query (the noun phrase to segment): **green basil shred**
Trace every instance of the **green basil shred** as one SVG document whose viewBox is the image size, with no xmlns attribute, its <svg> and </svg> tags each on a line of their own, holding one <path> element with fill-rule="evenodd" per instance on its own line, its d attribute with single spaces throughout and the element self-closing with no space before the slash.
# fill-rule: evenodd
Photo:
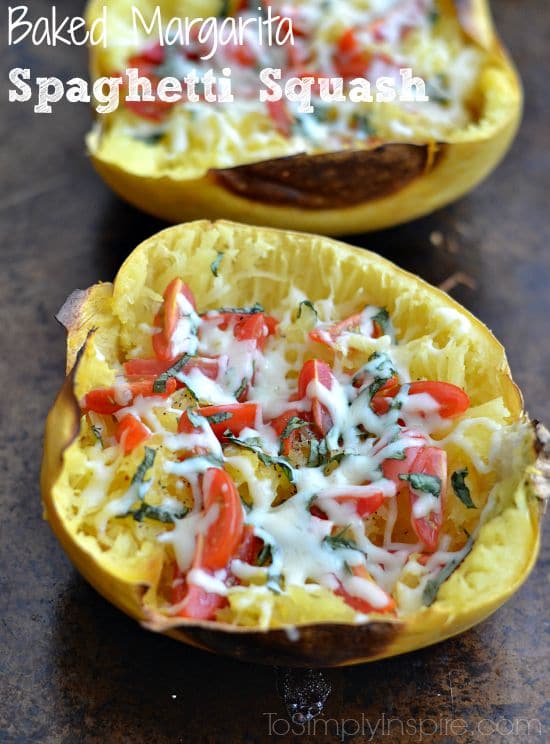
<svg viewBox="0 0 550 744">
<path fill-rule="evenodd" d="M 355 541 L 345 536 L 345 535 L 350 525 L 348 525 L 335 535 L 329 535 L 324 538 L 324 542 L 331 548 L 335 550 L 338 549 L 346 549 L 359 550 L 359 549 Z"/>
<path fill-rule="evenodd" d="M 435 601 L 440 587 L 450 576 L 472 549 L 474 540 L 472 536 L 470 536 L 465 546 L 457 557 L 450 560 L 433 579 L 428 580 L 423 591 L 423 602 L 426 606 L 430 606 Z"/>
<path fill-rule="evenodd" d="M 414 473 L 403 474 L 399 475 L 399 479 L 408 481 L 414 490 L 428 493 L 436 497 L 440 497 L 442 483 L 439 477 L 423 473 Z"/>
<path fill-rule="evenodd" d="M 215 259 L 210 265 L 212 273 L 215 277 L 218 277 L 219 268 L 223 258 L 225 254 L 221 251 L 218 251 Z"/>
<path fill-rule="evenodd" d="M 290 483 L 294 483 L 294 476 L 292 467 L 289 461 L 284 456 L 273 457 L 264 452 L 261 447 L 262 443 L 260 437 L 254 437 L 244 440 L 235 436 L 227 429 L 223 435 L 228 441 L 234 444 L 250 451 L 257 455 L 258 459 L 266 466 L 276 466 L 280 468 L 288 479 Z"/>
<path fill-rule="evenodd" d="M 155 379 L 153 386 L 153 393 L 162 393 L 166 392 L 166 386 L 169 379 L 176 376 L 186 365 L 194 355 L 184 354 L 181 358 L 176 361 L 173 366 L 168 369 Z M 195 398 L 196 397 L 193 392 L 188 388 Z"/>
<path fill-rule="evenodd" d="M 465 479 L 468 475 L 468 469 L 466 468 L 453 472 L 451 479 L 451 484 L 456 495 L 460 500 L 468 509 L 477 508 L 471 497 L 471 494 L 469 489 L 465 482 Z"/>
</svg>

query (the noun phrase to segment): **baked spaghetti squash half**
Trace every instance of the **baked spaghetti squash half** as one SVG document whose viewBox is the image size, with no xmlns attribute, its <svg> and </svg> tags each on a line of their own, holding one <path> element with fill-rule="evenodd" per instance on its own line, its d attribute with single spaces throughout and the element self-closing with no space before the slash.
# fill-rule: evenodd
<svg viewBox="0 0 550 744">
<path fill-rule="evenodd" d="M 114 281 L 73 293 L 58 316 L 68 329 L 68 378 L 48 417 L 41 487 L 47 519 L 76 567 L 106 598 L 148 627 L 205 648 L 261 662 L 323 666 L 358 663 L 425 646 L 467 629 L 501 605 L 523 583 L 536 558 L 539 541 L 539 515 L 546 474 L 542 439 L 522 411 L 522 399 L 510 376 L 503 349 L 487 329 L 448 296 L 374 254 L 326 238 L 230 223 L 202 221 L 170 228 L 142 243 L 126 260 Z"/>
<path fill-rule="evenodd" d="M 91 0 L 86 17 L 91 25 L 108 5 L 109 47 L 91 47 L 92 76 L 124 74 L 127 68 L 137 68 L 152 84 L 153 97 L 159 80 L 170 76 L 181 82 L 194 71 L 198 79 L 210 69 L 215 75 L 214 95 L 224 70 L 230 69 L 234 103 L 205 102 L 206 89 L 200 83 L 191 91 L 184 83 L 181 98 L 171 105 L 159 100 L 122 104 L 115 112 L 99 117 L 86 142 L 96 170 L 117 193 L 142 210 L 172 222 L 203 218 L 223 218 L 334 235 L 377 229 L 404 222 L 435 210 L 469 191 L 495 167 L 513 139 L 521 112 L 521 84 L 495 33 L 486 0 L 363 0 L 275 2 L 270 3 L 180 0 L 137 0 L 137 29 L 152 30 L 136 41 L 130 3 L 120 0 Z M 293 80 L 309 81 L 314 113 L 304 113 L 298 101 L 259 102 L 259 91 L 269 87 L 258 78 L 260 69 L 282 69 L 281 87 Z M 219 45 L 211 57 L 214 36 L 187 44 L 183 20 L 218 16 L 220 40 L 228 20 L 248 24 L 244 45 Z M 375 82 L 385 78 L 400 92 L 402 68 L 425 80 L 428 102 L 377 102 Z M 293 20 L 293 44 L 260 46 L 255 23 L 268 6 L 272 14 Z M 321 100 L 321 85 L 333 92 L 331 80 L 343 80 L 342 96 L 335 102 Z M 357 80 L 370 81 L 374 102 L 364 102 L 351 95 L 361 87 Z M 154 16 L 158 6 L 163 16 Z"/>
</svg>

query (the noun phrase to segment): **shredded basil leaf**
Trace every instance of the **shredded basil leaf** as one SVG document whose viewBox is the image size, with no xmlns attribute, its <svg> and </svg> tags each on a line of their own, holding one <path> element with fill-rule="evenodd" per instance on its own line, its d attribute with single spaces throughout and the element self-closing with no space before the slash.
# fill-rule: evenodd
<svg viewBox="0 0 550 744">
<path fill-rule="evenodd" d="M 239 386 L 235 392 L 234 393 L 234 397 L 238 400 L 240 399 L 243 394 L 246 390 L 248 385 L 248 379 L 245 377 L 243 377 L 241 382 Z"/>
<path fill-rule="evenodd" d="M 471 550 L 474 542 L 473 538 L 469 537 L 467 542 L 458 557 L 451 559 L 434 578 L 427 581 L 423 591 L 423 602 L 426 606 L 430 606 L 435 600 L 441 586 L 461 563 Z"/>
<path fill-rule="evenodd" d="M 132 479 L 131 484 L 132 486 L 136 485 L 139 486 L 144 483 L 144 478 L 148 470 L 153 466 L 156 455 L 156 450 L 145 446 L 145 454 Z"/>
<path fill-rule="evenodd" d="M 291 433 L 296 430 L 304 427 L 308 425 L 308 422 L 296 416 L 292 416 L 289 420 L 280 436 L 281 446 L 285 439 L 288 438 Z"/>
<path fill-rule="evenodd" d="M 95 425 L 91 425 L 91 430 L 95 438 L 100 444 L 102 449 L 104 449 L 104 445 L 102 437 L 102 432 L 101 428 Z"/>
<path fill-rule="evenodd" d="M 364 114 L 354 113 L 351 118 L 351 125 L 355 130 L 357 132 L 367 137 L 373 136 L 376 134 L 376 130 L 371 123 L 369 117 Z"/>
<path fill-rule="evenodd" d="M 290 483 L 294 483 L 294 478 L 293 469 L 288 460 L 282 456 L 274 457 L 267 454 L 261 448 L 261 439 L 258 437 L 251 438 L 244 440 L 235 436 L 227 429 L 223 435 L 228 441 L 236 445 L 253 452 L 264 465 L 269 466 L 279 466 L 288 479 Z"/>
<path fill-rule="evenodd" d="M 153 146 L 159 143 L 165 137 L 165 132 L 154 132 L 154 133 L 139 135 L 141 134 L 132 134 L 133 139 L 141 142 L 146 145 Z"/>
<path fill-rule="evenodd" d="M 169 379 L 176 376 L 190 360 L 194 355 L 184 354 L 180 359 L 175 362 L 175 364 L 155 379 L 153 386 L 153 393 L 162 393 L 166 392 L 166 386 Z M 188 388 L 195 398 L 196 397 L 192 391 Z"/>
<path fill-rule="evenodd" d="M 216 312 L 223 313 L 246 314 L 256 314 L 264 312 L 263 306 L 259 303 L 255 303 L 253 306 L 247 307 L 231 307 L 219 308 Z"/>
<path fill-rule="evenodd" d="M 227 18 L 231 16 L 231 0 L 221 0 L 221 7 L 218 13 L 218 18 Z"/>
<path fill-rule="evenodd" d="M 128 511 L 124 516 L 132 516 L 135 521 L 141 522 L 146 518 L 161 522 L 167 524 L 173 524 L 176 519 L 181 519 L 186 516 L 189 510 L 187 507 L 182 506 L 180 511 L 176 513 L 172 513 L 159 507 L 153 506 L 144 502 L 136 509 Z"/>
<path fill-rule="evenodd" d="M 218 413 L 212 414 L 205 417 L 209 423 L 213 424 L 217 424 L 232 418 L 233 414 L 230 412 L 220 412 Z"/>
<path fill-rule="evenodd" d="M 423 473 L 410 473 L 399 475 L 399 479 L 409 481 L 413 489 L 430 494 L 436 497 L 440 497 L 442 481 L 439 477 Z"/>
<path fill-rule="evenodd" d="M 265 566 L 267 562 L 271 555 L 271 547 L 269 544 L 265 543 L 262 547 L 257 557 L 256 562 L 256 566 Z"/>
<path fill-rule="evenodd" d="M 434 78 L 426 83 L 426 96 L 428 96 L 430 100 L 443 106 L 447 106 L 451 103 L 451 99 L 449 95 L 449 81 L 447 75 L 444 73 L 439 73 L 434 76 Z"/>
<path fill-rule="evenodd" d="M 360 381 L 362 377 L 367 374 L 375 379 L 368 385 L 368 392 L 371 400 L 386 382 L 397 375 L 397 371 L 394 367 L 391 359 L 388 354 L 381 352 L 374 352 L 369 358 L 368 362 L 356 373 L 352 379 L 353 383 Z"/>
<path fill-rule="evenodd" d="M 396 374 L 396 370 L 391 359 L 387 353 L 375 351 L 369 358 L 367 365 L 364 366 L 365 371 L 369 372 L 374 376 L 380 376 L 389 379 Z"/>
<path fill-rule="evenodd" d="M 470 491 L 464 480 L 468 475 L 468 468 L 454 471 L 451 477 L 451 484 L 456 495 L 468 509 L 477 508 L 471 497 Z"/>
<path fill-rule="evenodd" d="M 372 317 L 372 321 L 378 324 L 382 330 L 384 335 L 386 335 L 389 329 L 389 314 L 386 308 L 381 308 L 377 314 Z"/>
<path fill-rule="evenodd" d="M 299 320 L 302 316 L 304 306 L 305 307 L 309 308 L 314 314 L 316 319 L 317 317 L 318 319 L 318 314 L 312 302 L 308 300 L 305 300 L 301 302 L 300 301 L 297 317 Z"/>
<path fill-rule="evenodd" d="M 345 549 L 359 550 L 359 549 L 355 541 L 349 538 L 345 537 L 345 534 L 349 528 L 347 524 L 341 531 L 334 535 L 329 535 L 324 538 L 324 542 L 331 548 L 335 550 L 344 548 Z"/>
<path fill-rule="evenodd" d="M 225 254 L 221 251 L 218 251 L 217 254 L 216 259 L 212 262 L 210 266 L 212 273 L 215 277 L 218 277 L 218 271 L 222 260 Z"/>
<path fill-rule="evenodd" d="M 387 455 L 385 459 L 402 461 L 406 459 L 406 457 L 404 449 L 400 451 L 399 451 L 392 455 Z"/>
<path fill-rule="evenodd" d="M 349 453 L 332 451 L 329 447 L 325 438 L 318 440 L 313 437 L 310 441 L 310 449 L 308 459 L 306 463 L 307 467 L 316 467 L 327 466 L 334 462 L 340 463 L 343 459 Z"/>
</svg>

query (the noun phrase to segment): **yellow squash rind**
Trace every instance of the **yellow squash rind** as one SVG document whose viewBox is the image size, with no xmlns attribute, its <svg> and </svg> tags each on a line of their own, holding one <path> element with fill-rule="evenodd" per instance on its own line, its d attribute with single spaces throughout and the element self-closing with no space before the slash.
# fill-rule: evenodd
<svg viewBox="0 0 550 744">
<path fill-rule="evenodd" d="M 423 647 L 462 632 L 487 617 L 516 591 L 532 569 L 538 552 L 541 506 L 549 492 L 550 448 L 548 432 L 540 425 L 532 426 L 523 412 L 521 395 L 511 379 L 504 350 L 488 329 L 447 295 L 374 254 L 326 238 L 221 222 L 202 221 L 167 229 L 139 245 L 122 266 L 114 285 L 102 283 L 71 297 L 59 316 L 68 326 L 68 377 L 47 419 L 41 483 L 45 514 L 63 547 L 82 575 L 108 600 L 149 628 L 202 648 L 258 662 L 313 666 L 336 666 L 366 662 Z M 130 313 L 145 285 L 157 293 L 171 276 L 182 274 L 190 283 L 202 307 L 213 279 L 197 269 L 197 261 L 208 267 L 210 253 L 222 247 L 246 265 L 245 275 L 226 289 L 234 304 L 245 304 L 255 298 L 276 309 L 277 295 L 282 297 L 293 280 L 317 286 L 320 297 L 333 276 L 343 271 L 348 280 L 339 287 L 342 295 L 347 285 L 355 296 L 373 296 L 373 301 L 383 305 L 405 300 L 411 309 L 409 325 L 435 324 L 438 309 L 471 323 L 473 362 L 486 365 L 492 370 L 491 383 L 499 389 L 516 424 L 510 447 L 510 464 L 499 488 L 490 514 L 466 559 L 442 586 L 435 603 L 397 621 L 374 616 L 364 623 L 306 623 L 291 631 L 287 628 L 256 629 L 215 622 L 173 619 L 152 608 L 147 601 L 147 591 L 159 569 L 153 557 L 148 581 L 135 577 L 124 567 L 106 563 L 100 552 L 72 530 L 67 509 L 67 461 L 80 430 L 78 362 L 76 351 L 92 334 L 95 345 L 105 353 L 116 353 L 124 338 L 115 312 Z M 254 275 L 253 268 L 268 274 L 268 267 L 277 269 L 278 282 Z M 475 373 L 482 377 L 485 367 Z"/>
<path fill-rule="evenodd" d="M 382 193 L 367 192 L 363 202 L 341 204 L 340 179 L 331 180 L 331 159 L 335 154 L 299 156 L 262 161 L 262 176 L 254 172 L 254 164 L 223 170 L 206 170 L 199 176 L 190 178 L 159 169 L 127 142 L 108 154 L 102 147 L 100 130 L 95 126 L 87 137 L 87 147 L 96 170 L 114 191 L 137 208 L 173 223 L 204 218 L 225 219 L 332 235 L 341 235 L 381 229 L 425 215 L 455 200 L 471 190 L 495 168 L 511 144 L 520 121 L 522 105 L 521 84 L 512 62 L 502 47 L 493 26 L 487 0 L 456 0 L 446 3 L 447 12 L 456 13 L 464 32 L 485 54 L 478 82 L 479 120 L 451 134 L 445 142 L 415 142 L 410 144 L 428 148 L 438 155 L 404 179 L 400 178 L 404 165 L 387 163 L 386 150 L 403 145 L 384 140 L 372 150 L 368 167 L 356 167 L 366 151 L 339 152 L 338 172 L 349 174 L 355 180 L 349 186 L 349 193 L 362 193 L 366 181 L 385 183 Z M 125 54 L 137 49 L 120 45 L 106 50 L 99 47 L 91 48 L 91 70 L 94 77 L 111 74 L 123 64 Z M 110 11 L 116 19 L 111 32 L 121 33 L 130 14 L 127 0 L 111 0 Z M 181 5 L 165 0 L 160 4 L 167 19 L 184 8 L 193 13 L 193 2 Z M 87 11 L 88 24 L 100 17 L 105 0 L 90 0 Z M 305 186 L 292 171 L 295 166 L 298 173 L 310 172 L 311 178 Z M 326 191 L 326 198 L 315 200 L 315 183 L 319 183 L 319 194 Z M 285 173 L 283 189 L 280 182 L 280 172 Z M 201 8 L 200 15 L 205 15 L 207 8 Z M 140 0 L 145 10 L 149 3 Z M 210 3 L 213 13 L 218 5 Z M 243 163 L 249 162 L 243 153 Z"/>
</svg>

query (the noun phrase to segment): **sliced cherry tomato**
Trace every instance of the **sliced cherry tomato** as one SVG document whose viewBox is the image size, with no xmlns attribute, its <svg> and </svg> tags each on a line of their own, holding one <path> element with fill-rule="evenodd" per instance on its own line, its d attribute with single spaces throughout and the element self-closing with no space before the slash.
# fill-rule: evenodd
<svg viewBox="0 0 550 744">
<path fill-rule="evenodd" d="M 218 439 L 223 440 L 223 433 L 228 430 L 237 437 L 244 428 L 255 428 L 259 415 L 260 408 L 258 404 L 249 402 L 244 403 L 229 404 L 200 407 L 196 409 L 196 413 L 210 420 L 212 417 L 220 417 L 220 421 L 210 421 L 211 428 Z M 178 430 L 181 432 L 191 433 L 194 429 L 189 419 L 187 411 L 184 411 L 179 421 Z M 225 419 L 224 414 L 230 414 Z"/>
<path fill-rule="evenodd" d="M 372 514 L 381 506 L 385 498 L 383 493 L 375 493 L 363 496 L 353 495 L 343 495 L 339 496 L 334 499 L 338 504 L 353 504 L 359 517 L 363 518 Z"/>
<path fill-rule="evenodd" d="M 373 395 L 371 402 L 371 408 L 379 415 L 387 413 L 390 407 L 391 399 L 395 397 L 399 391 L 401 386 L 398 376 L 393 376 Z"/>
<path fill-rule="evenodd" d="M 133 359 L 126 361 L 123 365 L 125 376 L 129 379 L 136 377 L 140 378 L 145 377 L 158 377 L 166 371 L 172 366 L 172 361 L 165 361 L 155 358 L 147 359 Z M 192 357 L 185 365 L 181 372 L 188 373 L 193 369 L 197 369 L 210 379 L 216 379 L 219 372 L 219 362 L 216 358 L 202 357 Z"/>
<path fill-rule="evenodd" d="M 338 588 L 334 590 L 337 595 L 342 597 L 347 604 L 357 611 L 365 614 L 374 612 L 383 614 L 394 613 L 396 608 L 395 600 L 391 596 L 386 593 L 386 604 L 381 607 L 375 607 L 369 603 L 366 599 L 350 594 L 341 583 Z M 359 565 L 351 567 L 353 574 L 358 577 L 374 583 L 372 578 L 364 566 Z M 379 591 L 384 592 L 381 588 L 377 587 Z"/>
<path fill-rule="evenodd" d="M 253 47 L 245 40 L 243 44 L 235 44 L 226 46 L 226 52 L 228 57 L 236 62 L 240 65 L 246 67 L 253 67 L 257 62 L 257 55 Z"/>
<path fill-rule="evenodd" d="M 179 454 L 182 460 L 188 457 L 207 455 L 211 450 L 206 446 L 194 445 L 192 447 L 179 449 Z M 187 411 L 184 411 L 178 423 L 178 433 L 192 434 L 197 431 L 193 424 L 190 421 Z"/>
<path fill-rule="evenodd" d="M 281 442 L 281 454 L 288 456 L 293 448 L 299 441 L 310 441 L 314 436 L 310 426 L 304 426 L 292 430 Z M 293 418 L 297 418 L 310 423 L 310 413 L 295 408 L 288 410 L 274 419 L 270 423 L 279 438 L 283 434 L 289 422 Z"/>
<path fill-rule="evenodd" d="M 258 348 L 263 349 L 268 336 L 275 334 L 278 323 L 276 319 L 261 312 L 255 313 L 240 313 L 224 312 L 213 315 L 205 316 L 205 321 L 215 323 L 221 330 L 225 331 L 233 323 L 233 335 L 238 341 L 254 340 Z"/>
<path fill-rule="evenodd" d="M 305 362 L 300 373 L 298 380 L 298 394 L 300 399 L 308 397 L 308 387 L 312 381 L 317 381 L 324 387 L 331 390 L 336 381 L 329 365 L 322 361 L 313 359 Z M 312 413 L 313 421 L 323 437 L 332 427 L 332 420 L 329 411 L 315 396 L 311 397 L 312 405 Z"/>
<path fill-rule="evenodd" d="M 410 383 L 408 395 L 426 394 L 431 396 L 439 405 L 439 416 L 443 418 L 452 418 L 460 415 L 468 409 L 470 402 L 468 395 L 459 387 L 450 383 L 437 381 L 418 381 Z M 392 398 L 396 396 L 401 386 L 394 377 L 373 396 L 371 405 L 376 414 L 383 414 L 387 412 Z"/>
<path fill-rule="evenodd" d="M 419 435 L 409 433 L 405 436 L 412 437 L 419 442 L 417 446 L 410 446 L 404 449 L 405 458 L 401 460 L 395 459 L 387 459 L 382 464 L 382 470 L 384 478 L 391 480 L 395 485 L 398 493 L 406 487 L 406 482 L 398 477 L 411 472 L 412 464 L 421 448 L 426 447 L 426 440 L 424 436 L 420 434 Z"/>
<path fill-rule="evenodd" d="M 268 337 L 275 332 L 277 325 L 277 321 L 273 318 L 266 316 L 262 313 L 258 313 L 244 316 L 235 324 L 234 331 L 234 335 L 237 340 L 255 340 L 257 348 L 263 350 Z"/>
<path fill-rule="evenodd" d="M 364 494 L 359 493 L 356 486 L 355 493 L 346 494 L 342 494 L 332 497 L 319 497 L 310 510 L 313 515 L 326 519 L 327 517 L 323 508 L 323 501 L 332 501 L 341 505 L 348 504 L 353 506 L 357 515 L 362 518 L 366 517 L 374 513 L 382 504 L 385 497 L 383 493 L 379 492 L 372 492 L 371 487 L 365 484 Z"/>
<path fill-rule="evenodd" d="M 243 529 L 243 535 L 240 545 L 236 554 L 236 558 L 248 564 L 255 565 L 259 554 L 264 544 L 263 540 L 254 534 L 254 527 L 251 525 L 245 525 Z"/>
<path fill-rule="evenodd" d="M 378 42 L 384 41 L 385 35 L 384 37 L 383 29 L 388 19 L 383 17 L 374 20 L 366 26 L 366 30 L 372 34 L 374 39 Z"/>
<path fill-rule="evenodd" d="M 290 137 L 292 132 L 293 118 L 287 108 L 283 99 L 276 101 L 267 101 L 266 105 L 268 113 L 274 124 L 277 131 L 284 137 Z"/>
<path fill-rule="evenodd" d="M 159 122 L 163 120 L 168 112 L 178 101 L 167 102 L 156 97 L 151 101 L 140 100 L 136 101 L 127 100 L 127 95 L 124 98 L 124 104 L 128 109 L 141 118 L 155 122 Z M 140 65 L 139 70 L 140 77 L 147 78 L 150 82 L 153 95 L 157 89 L 161 78 L 152 72 L 153 67 L 149 64 L 144 67 Z M 127 67 L 137 67 L 130 59 Z M 129 86 L 125 85 L 126 93 Z M 125 74 L 120 75 L 125 79 Z"/>
<path fill-rule="evenodd" d="M 135 398 L 139 396 L 148 397 L 154 396 L 164 398 L 170 396 L 176 389 L 176 381 L 173 377 L 168 379 L 164 393 L 156 393 L 153 388 L 154 384 L 154 377 L 130 382 L 114 387 L 94 389 L 85 395 L 80 406 L 84 413 L 91 411 L 106 415 L 112 414 L 132 404 Z"/>
<path fill-rule="evenodd" d="M 115 434 L 116 440 L 120 443 L 125 454 L 129 454 L 138 446 L 150 437 L 150 431 L 141 421 L 131 414 L 126 414 L 118 423 Z"/>
<path fill-rule="evenodd" d="M 168 284 L 163 295 L 164 299 L 163 304 L 154 319 L 154 326 L 161 331 L 152 335 L 152 343 L 156 356 L 163 361 L 171 361 L 175 358 L 172 352 L 172 337 L 178 322 L 182 315 L 179 305 L 178 299 L 180 294 L 187 300 L 194 310 L 196 310 L 196 305 L 194 297 L 189 288 L 180 278 L 176 277 Z"/>
<path fill-rule="evenodd" d="M 235 554 L 242 539 L 243 529 L 243 507 L 236 486 L 227 472 L 217 468 L 210 468 L 205 473 L 202 480 L 202 489 L 205 515 L 212 509 L 217 509 L 217 515 L 214 522 L 209 526 L 204 539 L 204 549 L 201 566 L 212 571 L 224 568 Z"/>
<path fill-rule="evenodd" d="M 142 52 L 129 58 L 127 66 L 129 67 L 146 68 L 149 66 L 157 66 L 163 63 L 165 58 L 165 51 L 163 46 L 159 42 L 152 45 L 141 51 Z"/>
<path fill-rule="evenodd" d="M 315 328 L 307 334 L 312 340 L 332 348 L 336 345 L 340 336 L 345 333 L 361 333 L 362 325 L 364 321 L 363 313 L 357 313 L 326 328 Z"/>
<path fill-rule="evenodd" d="M 179 604 L 185 600 L 185 604 L 178 610 L 177 616 L 204 620 L 215 619 L 217 611 L 228 604 L 226 597 L 210 592 L 195 584 L 188 583 L 175 563 L 174 569 L 172 591 L 172 604 Z M 199 534 L 197 538 L 193 568 L 203 568 L 204 536 Z"/>
<path fill-rule="evenodd" d="M 337 71 L 340 76 L 346 79 L 364 76 L 370 62 L 369 54 L 362 48 L 354 29 L 348 28 L 340 38 L 334 58 L 334 64 Z"/>
<path fill-rule="evenodd" d="M 436 400 L 439 405 L 439 415 L 443 418 L 452 418 L 460 415 L 466 411 L 469 407 L 470 403 L 469 397 L 463 389 L 457 386 L 446 382 L 418 381 L 410 383 L 409 395 L 423 394 L 427 394 Z"/>
<path fill-rule="evenodd" d="M 411 465 L 410 472 L 435 476 L 441 480 L 441 488 L 437 503 L 437 509 L 425 517 L 418 518 L 413 515 L 413 509 L 415 504 L 420 498 L 408 482 L 411 506 L 411 525 L 414 531 L 425 547 L 427 551 L 434 552 L 437 548 L 440 530 L 443 520 L 443 514 L 445 502 L 445 496 L 447 473 L 447 458 L 446 453 L 443 449 L 436 447 L 423 447 L 418 452 Z"/>
</svg>

